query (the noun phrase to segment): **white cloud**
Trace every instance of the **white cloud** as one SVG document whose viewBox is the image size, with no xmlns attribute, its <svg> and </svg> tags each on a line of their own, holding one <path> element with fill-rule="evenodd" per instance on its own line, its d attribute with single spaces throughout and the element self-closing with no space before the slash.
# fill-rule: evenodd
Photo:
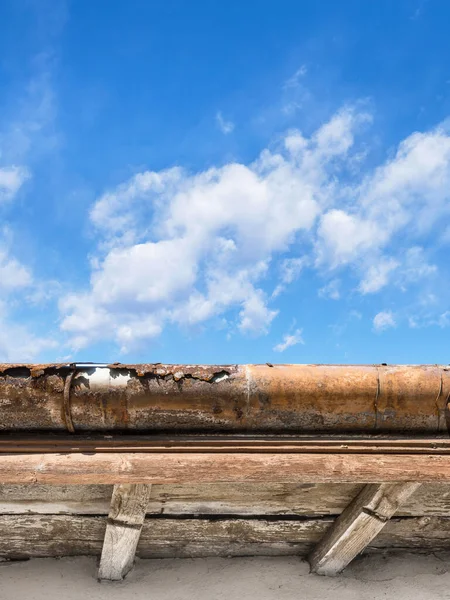
<svg viewBox="0 0 450 600">
<path fill-rule="evenodd" d="M 31 284 L 32 279 L 30 271 L 16 259 L 10 256 L 5 249 L 0 246 L 0 292 L 7 293 L 17 289 L 26 287 Z"/>
<path fill-rule="evenodd" d="M 21 263 L 13 254 L 12 250 L 14 238 L 12 232 L 8 227 L 0 228 L 0 303 L 16 291 L 21 292 L 25 289 L 30 288 L 33 284 L 33 278 L 30 269 Z"/>
<path fill-rule="evenodd" d="M 302 329 L 296 329 L 293 334 L 287 334 L 283 335 L 282 342 L 281 342 L 274 346 L 273 350 L 277 352 L 284 352 L 288 348 L 294 346 L 298 344 L 303 344 L 305 343 L 302 336 Z"/>
<path fill-rule="evenodd" d="M 437 273 L 438 269 L 436 265 L 428 263 L 423 248 L 415 246 L 410 248 L 406 251 L 401 276 L 402 284 L 414 283 Z"/>
<path fill-rule="evenodd" d="M 360 282 L 359 289 L 362 294 L 374 293 L 379 291 L 382 288 L 387 285 L 390 275 L 399 267 L 399 262 L 393 259 L 385 259 L 381 258 L 377 263 L 370 265 L 363 280 Z"/>
<path fill-rule="evenodd" d="M 448 327 L 450 327 L 450 311 L 446 311 L 440 315 L 438 321 L 439 326 L 443 328 Z"/>
<path fill-rule="evenodd" d="M 336 323 L 329 325 L 333 332 L 336 336 L 341 336 L 354 321 L 359 321 L 362 319 L 362 315 L 359 311 L 355 310 L 350 310 L 347 314 Z"/>
<path fill-rule="evenodd" d="M 387 246 L 398 232 L 408 226 L 410 235 L 426 233 L 440 218 L 449 214 L 450 182 L 450 136 L 444 125 L 427 133 L 414 133 L 401 143 L 395 157 L 365 177 L 361 184 L 347 187 L 343 190 L 348 208 L 332 208 L 322 216 L 318 234 L 317 253 L 319 263 L 328 262 L 333 268 L 350 263 L 357 263 L 365 268 L 373 256 L 377 260 L 381 250 Z"/>
<path fill-rule="evenodd" d="M 333 279 L 326 285 L 319 289 L 318 293 L 319 297 L 325 298 L 329 298 L 333 300 L 339 300 L 341 296 L 340 290 L 340 286 L 341 282 L 337 279 Z"/>
<path fill-rule="evenodd" d="M 128 302 L 133 302 L 137 304 L 156 305 L 170 297 L 175 299 L 187 289 L 191 288 L 196 279 L 197 259 L 194 246 L 187 240 L 182 238 L 163 240 L 157 243 L 149 242 L 125 248 L 117 248 L 108 253 L 100 269 L 94 272 L 91 279 L 93 293 L 101 305 L 106 306 Z"/>
<path fill-rule="evenodd" d="M 234 131 L 235 126 L 233 122 L 225 119 L 220 111 L 216 113 L 216 121 L 219 128 L 221 132 L 225 135 L 227 135 Z"/>
<path fill-rule="evenodd" d="M 390 311 L 381 311 L 374 316 L 373 322 L 373 326 L 375 331 L 380 332 L 385 330 L 396 326 L 396 322 L 393 313 Z"/>
<path fill-rule="evenodd" d="M 312 108 L 316 105 L 315 99 L 306 84 L 306 77 L 308 70 L 305 64 L 299 67 L 294 74 L 285 81 L 282 87 L 282 99 L 280 109 L 286 116 L 291 117 L 297 112 L 301 110 L 310 113 Z"/>
<path fill-rule="evenodd" d="M 416 312 L 408 317 L 408 323 L 409 327 L 414 329 L 435 326 L 442 328 L 450 327 L 450 310 L 446 310 L 442 313 L 437 311 L 430 311 L 430 306 L 423 302 L 423 308 L 419 306 L 415 307 Z M 429 304 L 436 304 L 436 299 L 429 301 Z"/>
<path fill-rule="evenodd" d="M 48 337 L 39 337 L 30 332 L 28 325 L 24 321 L 29 294 L 33 295 L 38 289 L 29 268 L 22 264 L 12 253 L 13 237 L 10 230 L 3 228 L 0 232 L 0 362 L 21 362 L 35 360 L 44 350 L 58 347 L 56 341 Z M 22 313 L 21 320 L 17 321 L 14 311 L 19 306 Z"/>
<path fill-rule="evenodd" d="M 442 126 L 428 133 L 415 133 L 401 143 L 394 157 L 356 181 L 352 165 L 359 154 L 354 135 L 371 121 L 368 114 L 345 108 L 306 138 L 300 131 L 289 131 L 276 148 L 264 150 L 252 164 L 231 163 L 192 174 L 179 167 L 138 173 L 127 181 L 103 194 L 93 206 L 90 215 L 100 243 L 92 264 L 90 287 L 61 299 L 62 329 L 69 334 L 73 345 L 81 348 L 94 340 L 113 340 L 123 349 L 130 349 L 135 341 L 144 341 L 160 334 L 169 323 L 188 326 L 226 315 L 227 322 L 245 332 L 267 332 L 278 308 L 270 305 L 307 265 L 328 273 L 347 267 L 360 278 L 358 289 L 363 294 L 374 293 L 390 283 L 397 272 L 396 286 L 427 276 L 434 271 L 417 245 L 406 251 L 393 247 L 401 230 L 407 230 L 409 240 L 426 232 L 449 210 L 450 186 L 450 136 Z M 273 265 L 281 265 L 277 285 L 270 299 L 262 286 Z M 340 295 L 336 277 L 318 293 L 334 298 Z M 374 323 L 375 328 L 383 328 L 382 315 Z"/>
<path fill-rule="evenodd" d="M 0 168 L 0 202 L 11 200 L 16 194 L 25 181 L 29 176 L 28 170 L 23 167 L 15 166 L 10 166 L 6 167 Z"/>
<path fill-rule="evenodd" d="M 272 320 L 276 317 L 278 311 L 271 310 L 266 306 L 264 294 L 261 290 L 256 290 L 243 301 L 243 307 L 239 314 L 240 320 L 239 327 L 243 332 L 267 333 Z"/>
<path fill-rule="evenodd" d="M 54 66 L 52 54 L 44 52 L 35 56 L 33 60 L 33 74 L 19 98 L 11 114 L 2 114 L 2 158 L 8 165 L 26 162 L 27 164 L 52 152 L 57 148 L 60 138 L 55 126 L 55 119 L 57 110 L 52 80 Z"/>
<path fill-rule="evenodd" d="M 50 81 L 51 69 L 51 53 L 42 53 L 34 57 L 32 63 L 34 74 L 21 94 L 17 97 L 12 111 L 3 111 L 0 117 L 0 210 L 6 202 L 13 200 L 27 179 L 31 178 L 31 170 L 23 164 L 31 165 L 55 147 L 57 136 L 54 130 L 55 105 Z M 0 361 L 32 361 L 40 356 L 43 351 L 57 347 L 57 341 L 46 335 L 41 337 L 30 332 L 34 325 L 29 308 L 46 300 L 56 290 L 56 282 L 36 282 L 29 267 L 25 265 L 18 259 L 14 241 L 14 233 L 0 216 L 1 221 L 0 234 Z"/>
<path fill-rule="evenodd" d="M 299 81 L 307 74 L 307 69 L 306 65 L 301 65 L 299 69 L 289 78 L 288 78 L 284 84 L 284 89 L 294 88 L 298 86 L 299 85 Z"/>
<path fill-rule="evenodd" d="M 440 238 L 440 242 L 445 245 L 450 245 L 450 225 L 448 225 L 444 230 Z"/>
<path fill-rule="evenodd" d="M 328 263 L 333 268 L 353 261 L 369 250 L 376 249 L 381 243 L 381 235 L 376 223 L 362 219 L 358 216 L 347 213 L 340 209 L 332 209 L 323 215 L 318 232 L 318 239 L 317 250 L 318 264 Z"/>
<path fill-rule="evenodd" d="M 299 258 L 291 258 L 283 259 L 280 265 L 280 283 L 276 287 L 272 294 L 272 298 L 276 298 L 279 294 L 283 292 L 288 285 L 298 278 L 301 272 L 309 263 L 308 257 L 303 257 Z"/>
<path fill-rule="evenodd" d="M 411 316 L 409 317 L 408 318 L 408 326 L 413 329 L 415 329 L 419 327 L 419 324 L 416 317 L 412 316 Z"/>
<path fill-rule="evenodd" d="M 332 178 L 338 161 L 345 158 L 353 139 L 352 127 L 357 127 L 362 118 L 351 111 L 342 111 L 307 140 L 298 132 L 290 132 L 277 152 L 264 150 L 255 162 L 249 165 L 234 163 L 191 175 L 179 168 L 141 173 L 98 199 L 91 212 L 91 220 L 103 237 L 100 248 L 104 255 L 99 257 L 91 277 L 91 287 L 88 292 L 72 295 L 61 301 L 62 329 L 70 334 L 79 346 L 95 339 L 112 338 L 123 348 L 123 331 L 127 332 L 127 344 L 142 318 L 151 316 L 159 326 L 150 328 L 146 337 L 154 336 L 169 322 L 192 324 L 237 308 L 237 326 L 244 332 L 266 332 L 277 311 L 268 306 L 268 299 L 258 283 L 265 275 L 272 257 L 287 250 L 299 232 L 311 230 L 324 205 L 332 201 Z M 287 284 L 297 276 L 304 260 L 296 257 L 282 263 L 282 284 Z"/>
<path fill-rule="evenodd" d="M 40 338 L 30 333 L 26 326 L 16 323 L 8 319 L 8 313 L 6 303 L 0 300 L 0 362 L 24 362 L 31 361 L 38 357 L 43 350 L 57 348 L 57 342 L 49 338 Z"/>
<path fill-rule="evenodd" d="M 308 260 L 305 256 L 301 258 L 289 258 L 282 261 L 280 270 L 281 272 L 281 279 L 282 283 L 287 284 L 291 283 L 298 277 L 303 268 L 308 264 Z"/>
<path fill-rule="evenodd" d="M 39 357 L 43 351 L 58 348 L 58 343 L 56 340 L 48 338 L 40 338 L 32 334 L 29 329 L 22 325 L 17 323 L 4 321 L 0 319 L 0 361 L 5 362 L 27 362 L 32 361 Z"/>
<path fill-rule="evenodd" d="M 365 275 L 359 286 L 359 290 L 362 294 L 366 294 L 378 292 L 392 281 L 404 291 L 405 291 L 408 285 L 429 277 L 437 272 L 437 266 L 427 262 L 423 248 L 415 246 L 408 249 L 401 255 L 396 258 L 372 257 L 373 264 L 368 264 L 365 270 Z"/>
</svg>

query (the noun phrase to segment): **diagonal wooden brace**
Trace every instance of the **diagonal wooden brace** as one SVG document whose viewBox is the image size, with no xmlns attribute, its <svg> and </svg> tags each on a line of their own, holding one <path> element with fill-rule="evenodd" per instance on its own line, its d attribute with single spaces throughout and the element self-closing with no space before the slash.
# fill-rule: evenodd
<svg viewBox="0 0 450 600">
<path fill-rule="evenodd" d="M 339 573 L 372 541 L 398 509 L 421 484 L 414 482 L 412 483 L 390 484 L 370 484 L 365 486 L 338 518 L 309 556 L 311 571 L 318 574 L 331 576 Z"/>
</svg>

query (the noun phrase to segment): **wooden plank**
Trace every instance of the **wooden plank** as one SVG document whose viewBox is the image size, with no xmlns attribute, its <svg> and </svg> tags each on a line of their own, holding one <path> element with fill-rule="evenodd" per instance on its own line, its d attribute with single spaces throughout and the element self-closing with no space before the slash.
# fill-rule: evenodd
<svg viewBox="0 0 450 600">
<path fill-rule="evenodd" d="M 302 521 L 278 521 L 231 519 L 218 520 L 196 519 L 146 519 L 139 540 L 136 555 L 142 558 L 198 557 L 207 556 L 298 555 L 305 556 L 313 543 L 318 540 L 332 523 L 333 519 Z M 0 517 L 0 557 L 10 559 L 89 555 L 100 555 L 107 522 L 107 518 L 88 516 L 9 515 Z"/>
<path fill-rule="evenodd" d="M 450 517 L 437 517 L 423 516 L 425 517 L 401 518 L 394 517 L 390 520 L 382 531 L 371 543 L 369 547 L 370 551 L 387 549 L 400 552 L 406 551 L 419 552 L 445 551 L 450 550 Z"/>
<path fill-rule="evenodd" d="M 156 533 L 149 525 L 150 520 L 146 520 L 146 526 L 141 538 L 137 553 L 141 558 L 161 557 L 174 557 L 179 558 L 217 556 L 270 556 L 293 555 L 306 556 L 308 552 L 332 524 L 334 519 L 314 519 L 302 521 L 251 519 L 174 519 L 155 519 Z"/>
<path fill-rule="evenodd" d="M 266 556 L 289 555 L 306 556 L 333 524 L 333 518 L 291 520 L 237 519 L 164 519 L 145 519 L 138 545 L 136 555 L 142 558 L 200 557 L 215 556 Z M 88 555 L 100 556 L 106 527 L 107 518 L 90 516 L 7 515 L 0 517 L 0 557 L 10 559 Z M 403 551 L 424 552 L 450 550 L 450 517 L 423 517 L 419 518 L 392 518 L 365 551 Z"/>
<path fill-rule="evenodd" d="M 239 516 L 288 515 L 338 515 L 363 486 L 359 484 L 311 484 L 259 483 L 200 484 L 193 483 L 189 484 L 169 484 L 156 487 L 150 506 L 156 506 L 157 500 L 161 502 L 161 513 L 165 515 L 175 514 L 180 515 L 235 515 Z"/>
<path fill-rule="evenodd" d="M 241 516 L 288 515 L 317 516 L 328 515 L 332 516 L 341 514 L 351 501 L 364 488 L 363 484 L 317 483 L 296 484 L 284 483 L 266 483 L 192 484 L 178 484 L 156 485 L 152 487 L 152 494 L 148 512 L 182 515 L 200 514 L 205 515 L 236 515 Z M 445 515 L 450 516 L 450 484 L 423 484 L 400 506 L 395 514 L 399 516 Z"/>
<path fill-rule="evenodd" d="M 302 515 L 306 516 L 339 515 L 361 490 L 364 484 L 309 483 L 305 484 L 277 483 L 255 483 L 203 484 L 190 483 L 153 485 L 146 514 L 183 515 L 278 515 Z M 90 485 L 2 484 L 0 488 L 0 514 L 79 514 L 108 515 L 113 485 Z M 397 516 L 450 515 L 450 484 L 423 484 L 396 512 Z"/>
<path fill-rule="evenodd" d="M 339 515 L 352 499 L 362 488 L 362 484 L 293 484 L 273 483 L 259 484 L 255 483 L 205 484 L 177 484 L 153 485 L 146 514 L 185 515 L 195 514 L 266 515 Z M 5 484 L 0 486 L 0 514 L 18 514 L 22 513 L 41 514 L 85 514 L 108 515 L 113 485 L 87 485 Z M 439 497 L 446 495 L 442 492 Z"/>
<path fill-rule="evenodd" d="M 422 484 L 405 502 L 396 512 L 396 516 L 421 516 L 425 515 L 442 516 L 450 516 L 450 486 L 447 484 Z"/>
<path fill-rule="evenodd" d="M 151 485 L 139 484 L 122 484 L 114 486 L 103 546 L 98 574 L 99 580 L 122 580 L 133 566 L 136 549 L 144 522 L 151 489 Z"/>
<path fill-rule="evenodd" d="M 91 555 L 100 556 L 106 528 L 106 517 L 51 515 L 4 515 L 0 516 L 0 558 L 18 560 L 32 558 Z"/>
<path fill-rule="evenodd" d="M 152 484 L 197 482 L 201 483 L 226 482 L 249 482 L 323 483 L 327 482 L 344 483 L 403 482 L 413 481 L 426 482 L 450 482 L 450 456 L 428 455 L 289 454 L 184 454 L 132 453 L 126 454 L 45 454 L 3 455 L 0 464 L 0 483 L 104 484 L 125 483 L 139 483 Z"/>
<path fill-rule="evenodd" d="M 0 488 L 0 514 L 19 514 L 23 513 L 36 514 L 81 514 L 108 515 L 113 487 L 113 485 L 57 485 L 37 484 L 33 485 L 27 484 L 2 484 Z"/>
<path fill-rule="evenodd" d="M 401 504 L 421 485 L 414 482 L 399 484 L 374 484 L 365 486 L 339 517 L 333 526 L 325 535 L 309 557 L 311 570 L 318 574 L 331 576 L 339 573 L 362 551 L 367 547 L 370 543 L 382 530 Z"/>
</svg>

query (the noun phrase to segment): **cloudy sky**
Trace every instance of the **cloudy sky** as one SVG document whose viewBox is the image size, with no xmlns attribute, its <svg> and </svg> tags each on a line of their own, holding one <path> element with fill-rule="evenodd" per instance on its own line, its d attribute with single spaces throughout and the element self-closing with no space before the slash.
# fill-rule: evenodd
<svg viewBox="0 0 450 600">
<path fill-rule="evenodd" d="M 444 0 L 238 1 L 126 0 L 3 0 L 0 4 L 0 361 L 10 361 L 289 362 L 434 362 L 450 363 L 450 37 L 448 33 L 450 6 Z"/>
</svg>

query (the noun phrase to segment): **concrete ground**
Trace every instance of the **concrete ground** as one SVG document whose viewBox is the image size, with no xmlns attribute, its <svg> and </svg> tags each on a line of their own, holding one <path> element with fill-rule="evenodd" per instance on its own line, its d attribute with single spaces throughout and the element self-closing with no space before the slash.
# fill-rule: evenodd
<svg viewBox="0 0 450 600">
<path fill-rule="evenodd" d="M 428 600 L 450 599 L 450 553 L 421 556 L 415 555 L 368 556 L 360 558 L 339 577 L 329 578 L 310 575 L 307 563 L 295 557 L 257 558 L 224 558 L 167 560 L 140 560 L 124 582 L 116 583 L 99 583 L 95 580 L 97 561 L 92 558 L 36 559 L 24 562 L 0 563 L 0 600 L 152 600 L 286 600 L 296 599 L 311 600 L 329 598 L 333 600 L 378 600 L 390 598 L 397 600 Z"/>
</svg>

